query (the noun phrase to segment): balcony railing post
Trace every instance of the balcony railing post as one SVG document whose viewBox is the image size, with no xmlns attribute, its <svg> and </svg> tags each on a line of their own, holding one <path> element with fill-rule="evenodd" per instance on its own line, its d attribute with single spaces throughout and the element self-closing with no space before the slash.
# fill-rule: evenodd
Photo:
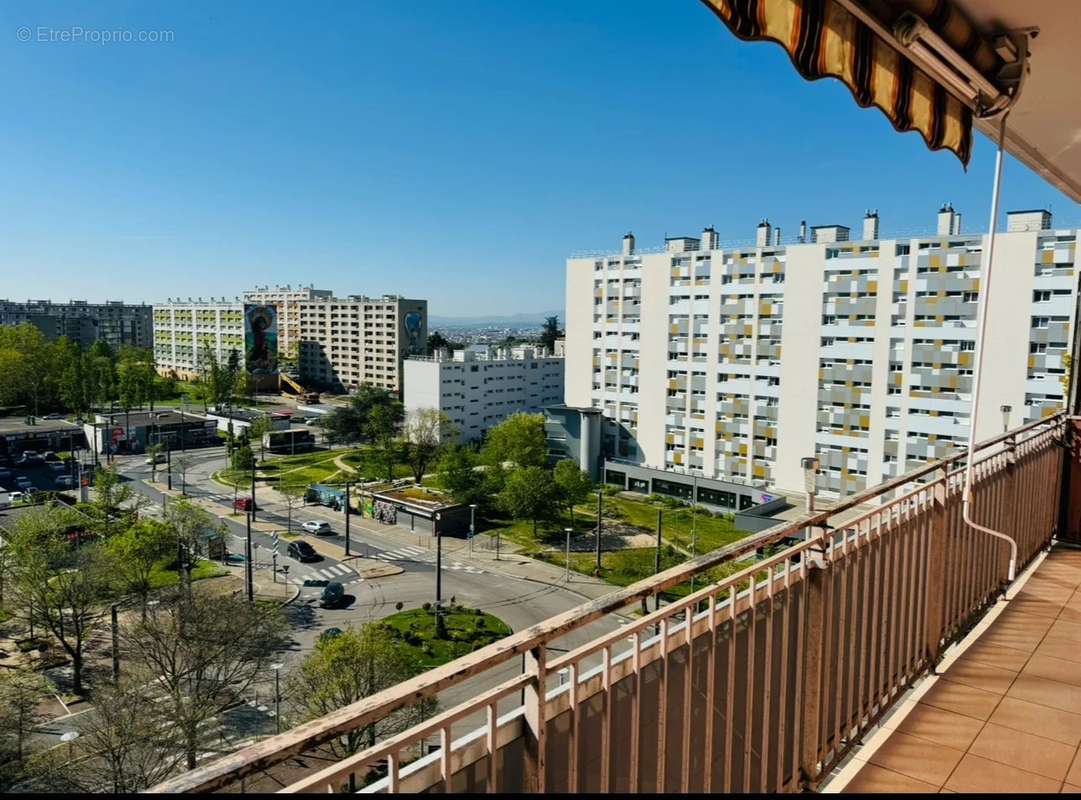
<svg viewBox="0 0 1081 800">
<path fill-rule="evenodd" d="M 817 784 L 819 775 L 822 720 L 828 701 L 822 698 L 823 670 L 827 643 L 825 633 L 829 586 L 832 572 L 824 551 L 809 550 L 805 552 L 808 559 L 806 583 L 806 604 L 802 698 L 802 724 L 800 770 L 803 782 L 807 788 L 813 791 Z"/>
<path fill-rule="evenodd" d="M 545 792 L 546 708 L 546 648 L 541 644 L 525 653 L 525 672 L 533 677 L 531 682 L 526 685 L 524 692 L 524 748 L 525 752 L 524 775 L 524 791 L 531 793 L 541 793 Z"/>
<path fill-rule="evenodd" d="M 940 658 L 945 616 L 944 612 L 946 569 L 946 539 L 948 535 L 948 466 L 939 469 L 932 488 L 932 503 L 927 564 L 928 570 L 926 585 L 926 609 L 924 639 L 924 655 L 932 671 Z"/>
</svg>

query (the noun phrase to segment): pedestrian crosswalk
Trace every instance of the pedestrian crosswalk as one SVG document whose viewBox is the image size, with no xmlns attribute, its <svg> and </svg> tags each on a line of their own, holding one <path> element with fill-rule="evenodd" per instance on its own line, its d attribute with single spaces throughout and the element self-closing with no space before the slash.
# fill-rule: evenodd
<svg viewBox="0 0 1081 800">
<path fill-rule="evenodd" d="M 423 548 L 415 546 L 403 546 L 395 550 L 385 551 L 379 551 L 373 550 L 369 553 L 369 557 L 391 563 L 397 561 L 413 561 L 434 564 L 436 560 L 435 554 Z M 484 574 L 481 569 L 452 560 L 444 559 L 442 569 L 453 571 L 463 571 L 473 574 Z"/>
<path fill-rule="evenodd" d="M 347 585 L 361 582 L 365 580 L 347 567 L 340 564 L 336 564 L 325 568 L 313 568 L 312 572 L 299 573 L 289 576 L 289 582 L 299 586 L 310 580 L 319 580 L 336 581 Z"/>
</svg>

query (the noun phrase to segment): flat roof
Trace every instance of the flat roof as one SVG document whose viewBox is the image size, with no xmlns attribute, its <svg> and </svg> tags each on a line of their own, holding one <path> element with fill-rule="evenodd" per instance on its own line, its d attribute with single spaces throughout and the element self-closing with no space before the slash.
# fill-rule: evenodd
<svg viewBox="0 0 1081 800">
<path fill-rule="evenodd" d="M 65 419 L 48 420 L 41 417 L 34 417 L 34 424 L 27 424 L 27 416 L 13 416 L 11 417 L 0 417 L 0 436 L 4 436 L 16 434 L 37 434 L 42 435 L 57 431 L 68 432 L 81 431 L 80 426 Z"/>
<path fill-rule="evenodd" d="M 183 420 L 188 423 L 204 423 L 208 421 L 205 417 L 187 412 L 183 413 L 173 409 L 166 410 L 144 411 L 133 411 L 126 414 L 122 411 L 113 413 L 97 414 L 98 420 L 109 424 L 129 423 L 138 426 L 150 423 L 162 425 L 177 424 Z"/>
</svg>

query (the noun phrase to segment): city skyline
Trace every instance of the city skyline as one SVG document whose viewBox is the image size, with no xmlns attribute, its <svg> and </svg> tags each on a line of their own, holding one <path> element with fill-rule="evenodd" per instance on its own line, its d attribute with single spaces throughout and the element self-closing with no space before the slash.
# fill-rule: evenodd
<svg viewBox="0 0 1081 800">
<path fill-rule="evenodd" d="M 255 284 L 317 284 L 346 294 L 352 286 L 429 298 L 433 315 L 503 315 L 562 306 L 564 258 L 613 243 L 629 229 L 649 244 L 714 225 L 722 239 L 741 239 L 764 216 L 790 233 L 800 222 L 856 224 L 867 206 L 881 210 L 884 236 L 923 229 L 929 204 L 950 201 L 964 212 L 967 232 L 986 228 L 993 151 L 980 135 L 968 173 L 946 154 L 927 155 L 917 135 L 896 136 L 886 121 L 853 105 L 846 89 L 832 80 L 806 86 L 777 47 L 740 48 L 701 4 L 591 3 L 584 7 L 562 0 L 540 8 L 491 3 L 354 6 L 313 21 L 287 5 L 268 15 L 254 6 L 172 9 L 117 5 L 100 9 L 8 4 L 0 13 L 0 27 L 13 41 L 0 55 L 5 74 L 22 76 L 7 94 L 8 121 L 0 137 L 9 154 L 0 199 L 0 270 L 20 278 L 7 297 L 162 302 L 167 296 L 232 296 Z M 1079 207 L 1011 159 L 1007 161 L 1004 194 L 1011 207 L 1050 207 L 1065 226 L 1081 223 Z M 167 32 L 169 42 L 40 42 L 39 35 L 73 28 Z M 679 59 L 640 58 L 660 41 L 679 42 Z M 686 152 L 715 153 L 711 160 L 688 162 Z M 739 140 L 738 158 L 721 145 Z M 25 25 L 32 41 L 15 38 Z"/>
</svg>

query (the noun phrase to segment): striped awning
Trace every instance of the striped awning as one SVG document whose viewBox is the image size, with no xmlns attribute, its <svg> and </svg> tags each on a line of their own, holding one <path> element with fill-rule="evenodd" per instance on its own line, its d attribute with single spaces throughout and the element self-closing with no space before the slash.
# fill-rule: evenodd
<svg viewBox="0 0 1081 800">
<path fill-rule="evenodd" d="M 898 132 L 918 131 L 931 150 L 950 150 L 967 166 L 972 150 L 973 109 L 910 60 L 894 42 L 888 42 L 848 9 L 851 3 L 844 0 L 702 0 L 741 40 L 772 40 L 785 48 L 798 72 L 809 81 L 833 76 L 847 85 L 859 106 L 880 108 Z M 916 14 L 985 76 L 994 75 L 1000 65 L 998 55 L 950 0 L 861 0 L 861 10 L 888 32 L 905 11 Z"/>
</svg>

